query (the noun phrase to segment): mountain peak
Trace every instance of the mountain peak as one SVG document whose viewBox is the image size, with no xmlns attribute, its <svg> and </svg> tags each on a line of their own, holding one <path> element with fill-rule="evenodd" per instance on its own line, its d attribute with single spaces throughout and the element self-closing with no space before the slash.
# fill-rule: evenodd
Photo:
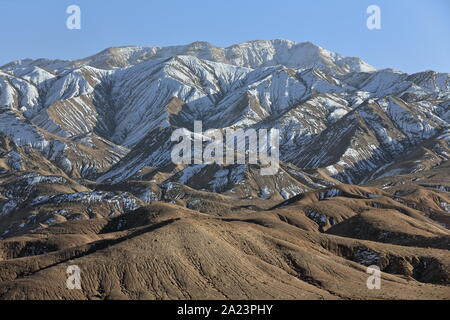
<svg viewBox="0 0 450 320">
<path fill-rule="evenodd" d="M 198 41 L 185 45 L 161 47 L 157 46 L 146 47 L 142 46 L 132 46 L 110 47 L 96 54 L 83 59 L 73 61 L 51 60 L 42 59 L 38 60 L 26 60 L 14 62 L 6 65 L 4 69 L 13 68 L 20 64 L 43 66 L 52 71 L 69 67 L 79 67 L 83 65 L 88 65 L 102 69 L 114 69 L 132 66 L 148 60 L 159 58 L 167 58 L 179 55 L 188 55 L 197 57 L 201 59 L 255 69 L 255 68 L 281 65 L 291 68 L 301 69 L 316 68 L 334 74 L 345 74 L 351 72 L 374 72 L 375 68 L 358 58 L 346 57 L 325 49 L 310 42 L 296 42 L 284 39 L 274 39 L 270 40 L 253 40 L 225 47 L 219 47 L 204 41 Z"/>
</svg>

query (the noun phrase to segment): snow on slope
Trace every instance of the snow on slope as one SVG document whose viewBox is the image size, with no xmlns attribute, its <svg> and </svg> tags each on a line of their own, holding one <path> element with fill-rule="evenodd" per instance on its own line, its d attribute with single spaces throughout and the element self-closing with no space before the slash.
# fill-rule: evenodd
<svg viewBox="0 0 450 320">
<path fill-rule="evenodd" d="M 76 167 L 80 175 L 105 181 L 121 181 L 131 177 L 145 166 L 163 166 L 170 162 L 170 132 L 179 127 L 192 128 L 193 120 L 203 120 L 204 129 L 233 127 L 278 128 L 281 133 L 281 160 L 312 168 L 325 168 L 330 175 L 343 181 L 357 183 L 406 152 L 443 132 L 449 126 L 450 108 L 449 75 L 428 71 L 410 75 L 391 69 L 377 71 L 359 59 L 344 57 L 309 43 L 297 43 L 286 40 L 252 41 L 222 49 L 204 42 L 172 47 L 131 47 L 109 48 L 96 55 L 76 61 L 49 60 L 45 59 L 16 61 L 0 68 L 0 131 L 11 137 L 19 145 L 28 145 L 39 150 L 53 161 L 64 159 L 65 164 L 59 163 L 69 173 Z"/>
<path fill-rule="evenodd" d="M 46 59 L 32 60 L 28 59 L 16 61 L 2 67 L 7 70 L 21 66 L 41 66 L 51 70 L 59 70 L 87 65 L 103 69 L 110 69 L 121 68 L 137 64 L 151 59 L 166 58 L 181 55 L 188 55 L 197 57 L 201 59 L 224 63 L 242 67 L 255 68 L 279 65 L 283 65 L 290 68 L 314 68 L 339 74 L 351 72 L 371 72 L 377 70 L 359 58 L 345 57 L 308 42 L 300 43 L 282 39 L 274 40 L 250 41 L 224 48 L 217 47 L 206 42 L 195 42 L 187 45 L 163 47 L 115 47 L 107 49 L 93 56 L 72 62 L 59 60 L 51 61 Z"/>
</svg>

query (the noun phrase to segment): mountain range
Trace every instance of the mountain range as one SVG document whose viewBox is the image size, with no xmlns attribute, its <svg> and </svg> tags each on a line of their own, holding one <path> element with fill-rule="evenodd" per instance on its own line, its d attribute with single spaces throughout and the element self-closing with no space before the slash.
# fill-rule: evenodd
<svg viewBox="0 0 450 320">
<path fill-rule="evenodd" d="M 279 39 L 267 41 L 251 41 L 223 48 L 204 42 L 168 47 L 114 47 L 80 60 L 23 59 L 0 66 L 0 298 L 12 299 L 201 298 L 288 298 L 325 299 L 449 298 L 450 270 L 450 74 L 428 70 L 411 75 L 394 69 L 379 70 L 360 59 L 341 55 L 315 45 Z M 258 165 L 177 165 L 171 162 L 171 133 L 180 128 L 193 129 L 194 121 L 203 121 L 203 129 L 278 129 L 280 133 L 280 170 L 275 176 L 261 176 Z M 81 293 L 64 290 L 64 269 L 69 260 L 89 268 L 90 281 Z M 366 291 L 364 265 L 379 264 L 387 287 L 379 291 Z M 108 280 L 105 273 L 112 265 L 114 277 Z"/>
</svg>

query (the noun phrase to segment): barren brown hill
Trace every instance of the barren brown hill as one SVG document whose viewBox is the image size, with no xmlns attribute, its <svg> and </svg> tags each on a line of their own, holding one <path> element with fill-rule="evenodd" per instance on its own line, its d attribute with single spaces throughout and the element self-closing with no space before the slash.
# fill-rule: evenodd
<svg viewBox="0 0 450 320">
<path fill-rule="evenodd" d="M 157 203 L 117 217 L 65 222 L 21 237 L 7 239 L 1 242 L 0 297 L 6 299 L 289 299 L 449 299 L 450 256 L 447 250 L 393 245 L 339 236 L 319 232 L 320 225 L 295 206 L 265 211 L 228 212 L 224 217 L 212 216 L 171 204 Z M 366 265 L 381 264 L 383 271 L 382 290 L 368 290 L 366 286 Z M 83 290 L 67 290 L 66 285 L 66 267 L 77 264 L 82 270 Z M 429 230 L 421 231 L 424 238 L 448 237 L 449 231 L 430 224 Z M 367 206 L 366 210 L 387 223 L 399 214 L 390 210 L 380 212 Z M 344 223 L 353 218 L 343 217 Z"/>
<path fill-rule="evenodd" d="M 278 39 L 248 42 L 221 49 L 203 41 L 176 47 L 113 47 L 85 59 L 70 61 L 45 59 L 16 61 L 0 67 L 0 299 L 446 299 L 450 297 L 450 74 L 428 71 L 411 74 L 392 69 L 377 70 L 358 58 L 345 57 L 315 45 Z M 207 162 L 206 150 L 218 143 L 213 154 L 220 158 L 220 149 L 238 148 L 233 153 L 244 160 L 258 154 L 258 161 Z M 66 285 L 67 267 L 75 265 L 80 267 L 82 290 L 70 290 Z M 368 268 L 376 266 L 382 271 L 381 290 L 372 290 L 367 286 Z M 183 157 L 194 151 L 193 163 L 176 164 L 173 158 L 176 144 L 193 144 L 183 149 Z M 264 151 L 269 151 L 276 174 L 263 175 Z M 183 143 L 173 137 L 183 131 Z M 228 141 L 232 129 L 238 138 Z M 260 135 L 270 131 L 270 140 Z"/>
</svg>

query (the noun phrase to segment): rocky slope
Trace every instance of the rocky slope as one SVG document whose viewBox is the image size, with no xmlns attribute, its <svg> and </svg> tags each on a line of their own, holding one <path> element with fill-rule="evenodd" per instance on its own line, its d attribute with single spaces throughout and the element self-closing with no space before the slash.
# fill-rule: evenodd
<svg viewBox="0 0 450 320">
<path fill-rule="evenodd" d="M 348 58 L 309 43 L 274 40 L 252 41 L 222 49 L 203 42 L 171 47 L 112 47 L 93 56 L 75 61 L 39 59 L 14 61 L 0 68 L 0 299 L 257 298 L 330 299 L 449 298 L 450 154 L 450 75 L 429 71 L 410 75 L 393 69 L 377 70 L 359 58 Z M 280 129 L 280 170 L 274 176 L 261 176 L 259 164 L 214 164 L 174 165 L 171 160 L 171 132 L 182 127 L 192 131 L 195 120 L 202 120 L 203 129 Z M 65 290 L 65 268 L 70 262 L 81 266 L 89 280 L 80 292 Z M 365 267 L 374 263 L 382 268 L 384 288 L 380 291 L 367 291 Z"/>
</svg>

